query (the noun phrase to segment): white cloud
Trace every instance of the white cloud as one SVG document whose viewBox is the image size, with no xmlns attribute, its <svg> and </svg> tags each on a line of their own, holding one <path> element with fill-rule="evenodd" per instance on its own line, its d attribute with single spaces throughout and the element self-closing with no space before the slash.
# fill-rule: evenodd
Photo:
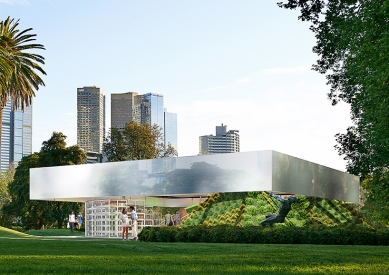
<svg viewBox="0 0 389 275">
<path fill-rule="evenodd" d="M 262 70 L 262 72 L 269 74 L 285 74 L 302 73 L 309 72 L 311 69 L 311 65 L 305 65 L 297 67 L 293 67 L 287 68 L 288 67 L 274 68 Z"/>
<path fill-rule="evenodd" d="M 244 77 L 246 78 L 241 78 L 237 80 L 236 79 L 236 83 L 247 83 L 251 81 L 249 77 Z"/>
</svg>

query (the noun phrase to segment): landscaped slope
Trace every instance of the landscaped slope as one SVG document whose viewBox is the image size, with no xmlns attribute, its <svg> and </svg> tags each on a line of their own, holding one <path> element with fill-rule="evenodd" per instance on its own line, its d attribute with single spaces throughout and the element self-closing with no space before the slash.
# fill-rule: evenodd
<svg viewBox="0 0 389 275">
<path fill-rule="evenodd" d="M 211 226 L 225 224 L 240 226 L 259 226 L 261 221 L 264 219 L 266 214 L 276 213 L 279 206 L 279 201 L 271 197 L 266 192 L 244 192 L 240 193 L 216 193 L 208 195 L 207 199 L 198 206 L 184 221 L 180 227 L 200 225 Z M 357 215 L 357 211 L 355 211 L 355 205 L 333 200 L 312 197 L 298 196 L 298 202 L 292 205 L 292 208 L 283 224 L 277 224 L 274 226 L 306 226 L 315 224 L 328 226 L 345 225 L 352 223 L 360 223 L 361 219 Z"/>
<path fill-rule="evenodd" d="M 6 238 L 15 237 L 32 237 L 28 235 L 11 229 L 5 228 L 0 226 L 0 237 L 8 237 Z"/>
</svg>

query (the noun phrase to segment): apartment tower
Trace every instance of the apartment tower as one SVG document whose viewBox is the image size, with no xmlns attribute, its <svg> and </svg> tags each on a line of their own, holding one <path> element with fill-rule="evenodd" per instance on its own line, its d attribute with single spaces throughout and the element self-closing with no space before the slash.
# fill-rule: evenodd
<svg viewBox="0 0 389 275">
<path fill-rule="evenodd" d="M 240 139 L 238 130 L 229 130 L 228 132 L 227 125 L 222 125 L 220 126 L 216 126 L 216 136 L 211 135 L 201 136 L 199 138 L 199 155 L 214 154 L 231 153 L 240 152 Z"/>
</svg>

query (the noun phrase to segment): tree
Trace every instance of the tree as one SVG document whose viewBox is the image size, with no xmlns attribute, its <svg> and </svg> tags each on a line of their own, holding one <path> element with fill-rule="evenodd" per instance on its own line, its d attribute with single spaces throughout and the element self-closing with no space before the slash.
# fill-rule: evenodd
<svg viewBox="0 0 389 275">
<path fill-rule="evenodd" d="M 67 216 L 71 210 L 77 211 L 82 206 L 78 203 L 66 202 L 60 202 L 40 201 L 30 200 L 29 196 L 30 174 L 30 168 L 80 164 L 84 163 L 86 159 L 86 155 L 80 147 L 76 146 L 66 147 L 66 136 L 59 132 L 54 132 L 49 140 L 42 143 L 42 147 L 39 153 L 35 153 L 29 156 L 23 157 L 16 169 L 14 179 L 9 186 L 9 193 L 11 197 L 11 202 L 5 205 L 3 210 L 7 215 L 15 217 L 22 217 L 22 224 L 28 229 L 39 229 L 56 222 L 61 229 Z"/>
<path fill-rule="evenodd" d="M 337 144 L 335 147 L 347 162 L 347 171 L 362 177 L 364 189 L 368 190 L 366 205 L 370 210 L 370 214 L 376 218 L 388 221 L 389 197 L 389 85 L 389 65 L 388 61 L 389 51 L 388 43 L 389 39 L 389 1 L 375 0 L 324 0 L 290 0 L 286 3 L 277 3 L 281 7 L 291 9 L 300 9 L 301 13 L 299 19 L 305 21 L 310 21 L 312 24 L 310 28 L 314 33 L 317 39 L 317 43 L 312 50 L 319 55 L 319 59 L 312 69 L 326 75 L 328 85 L 330 85 L 329 98 L 335 106 L 340 100 L 350 104 L 353 125 L 347 128 L 346 133 L 336 135 Z"/>
<path fill-rule="evenodd" d="M 0 22 L 0 130 L 2 123 L 2 116 L 4 108 L 10 98 L 14 109 L 20 108 L 23 112 L 25 106 L 29 106 L 35 94 L 34 90 L 38 90 L 40 86 L 45 84 L 37 72 L 46 75 L 46 72 L 41 68 L 40 64 L 44 64 L 44 56 L 29 52 L 32 50 L 45 50 L 44 46 L 40 44 L 29 43 L 36 40 L 36 34 L 30 34 L 31 28 L 20 31 L 18 28 L 19 20 L 14 20 L 9 17 L 5 20 Z M 1 130 L 0 132 L 0 141 L 1 139 Z"/>
<path fill-rule="evenodd" d="M 126 124 L 123 130 L 116 127 L 112 127 L 104 141 L 103 152 L 109 162 L 118 161 L 150 159 L 177 156 L 177 152 L 169 143 L 166 149 L 164 148 L 163 136 L 161 132 L 161 128 L 155 124 L 151 126 L 147 123 L 143 125 L 139 124 L 135 121 Z"/>
<path fill-rule="evenodd" d="M 7 224 L 7 222 L 3 219 L 5 218 L 2 213 L 2 211 L 3 205 L 9 203 L 11 198 L 10 197 L 9 193 L 8 188 L 9 183 L 13 180 L 13 178 L 15 170 L 13 166 L 11 166 L 10 169 L 4 172 L 0 172 L 0 224 Z"/>
<path fill-rule="evenodd" d="M 277 3 L 280 7 L 293 9 L 300 8 L 301 12 L 299 19 L 312 22 L 311 28 L 317 39 L 317 43 L 312 50 L 321 57 L 313 67 L 313 70 L 325 75 L 331 88 L 328 96 L 334 106 L 341 100 L 351 105 L 351 117 L 354 125 L 350 126 L 345 134 L 337 134 L 336 139 L 338 143 L 335 147 L 340 155 L 344 155 L 349 172 L 363 177 L 372 173 L 381 173 L 389 167 L 389 98 L 389 65 L 388 61 L 389 49 L 386 44 L 389 40 L 389 19 L 389 2 L 376 0 L 350 0 L 346 1 L 336 0 L 289 0 L 287 4 Z"/>
</svg>

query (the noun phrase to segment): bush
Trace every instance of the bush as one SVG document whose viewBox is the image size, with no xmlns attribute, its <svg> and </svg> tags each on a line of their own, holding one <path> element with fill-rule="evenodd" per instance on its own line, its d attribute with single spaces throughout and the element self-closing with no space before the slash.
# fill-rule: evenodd
<svg viewBox="0 0 389 275">
<path fill-rule="evenodd" d="M 389 230 L 385 229 L 375 230 L 361 225 L 349 227 L 344 226 L 330 227 L 319 226 L 301 227 L 285 226 L 285 224 L 277 224 L 277 226 L 264 228 L 256 226 L 239 227 L 228 225 L 218 225 L 210 227 L 204 226 L 194 226 L 182 228 L 170 227 L 145 227 L 139 235 L 139 240 L 143 241 L 158 242 L 193 242 L 224 243 L 251 243 L 274 244 L 311 244 L 334 245 L 389 245 Z"/>
<path fill-rule="evenodd" d="M 254 216 L 255 216 L 259 213 L 259 209 L 255 206 L 253 205 L 249 205 L 246 209 L 248 214 Z"/>
</svg>

